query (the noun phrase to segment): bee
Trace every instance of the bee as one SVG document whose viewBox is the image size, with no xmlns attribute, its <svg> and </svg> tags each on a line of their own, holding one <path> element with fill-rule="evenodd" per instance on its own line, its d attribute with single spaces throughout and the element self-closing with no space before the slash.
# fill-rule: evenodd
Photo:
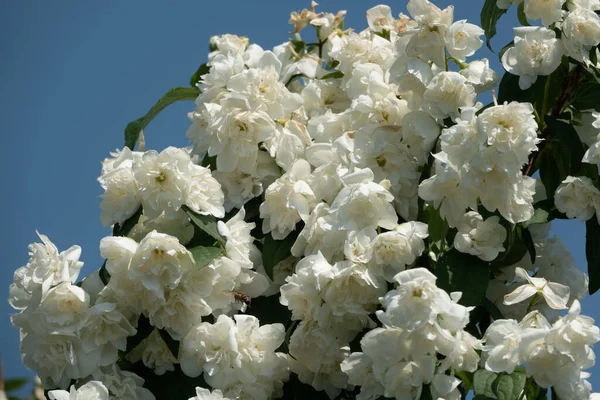
<svg viewBox="0 0 600 400">
<path fill-rule="evenodd" d="M 241 311 L 244 312 L 251 304 L 251 298 L 245 293 L 240 291 L 234 290 L 229 292 L 233 295 L 233 296 L 236 302 L 240 304 L 241 306 Z"/>
</svg>

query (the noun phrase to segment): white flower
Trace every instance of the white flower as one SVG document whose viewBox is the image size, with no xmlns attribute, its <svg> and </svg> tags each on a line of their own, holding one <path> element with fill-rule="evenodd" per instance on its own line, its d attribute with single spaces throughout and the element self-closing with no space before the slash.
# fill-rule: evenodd
<svg viewBox="0 0 600 400">
<path fill-rule="evenodd" d="M 174 371 L 174 365 L 177 361 L 166 343 L 163 339 L 158 329 L 153 329 L 149 336 L 142 341 L 139 345 L 127 354 L 127 360 L 133 363 L 141 360 L 146 367 L 153 370 L 156 375 L 162 375 L 169 371 Z"/>
<path fill-rule="evenodd" d="M 393 23 L 394 19 L 392 15 L 391 8 L 386 5 L 378 5 L 367 10 L 366 14 L 369 27 L 372 31 L 377 32 L 390 31 L 393 27 Z"/>
<path fill-rule="evenodd" d="M 144 379 L 129 371 L 121 370 L 115 363 L 110 366 L 98 369 L 92 373 L 93 379 L 100 381 L 106 386 L 110 393 L 112 399 L 151 400 L 155 399 L 154 395 L 147 389 L 143 387 Z"/>
<path fill-rule="evenodd" d="M 518 287 L 511 293 L 504 296 L 504 305 L 511 305 L 519 303 L 537 294 L 542 295 L 549 307 L 559 310 L 566 309 L 570 293 L 570 287 L 554 282 L 548 282 L 545 278 L 532 277 L 522 268 L 518 267 L 514 270 L 516 276 L 527 283 Z"/>
<path fill-rule="evenodd" d="M 223 200 L 224 196 L 219 183 L 211 176 L 210 171 L 206 168 L 193 164 L 189 154 L 184 150 L 172 147 L 168 147 L 159 154 L 155 151 L 147 151 L 139 162 L 134 163 L 133 168 L 134 174 L 139 186 L 139 193 L 144 211 L 144 214 L 150 218 L 156 218 L 163 212 L 173 218 L 184 203 L 194 211 L 203 214 L 210 214 L 219 217 L 224 217 Z"/>
<path fill-rule="evenodd" d="M 529 88 L 537 79 L 537 75 L 549 75 L 560 65 L 564 50 L 561 41 L 557 39 L 554 31 L 541 27 L 519 27 L 514 29 L 515 38 L 514 41 L 515 46 L 510 48 L 502 55 L 502 63 L 505 69 L 511 74 L 520 76 L 519 85 L 522 90 Z"/>
<path fill-rule="evenodd" d="M 65 334 L 75 334 L 87 320 L 90 311 L 89 306 L 89 296 L 83 289 L 68 282 L 63 282 L 49 290 L 42 300 L 40 306 L 30 314 L 26 312 L 17 316 L 28 317 L 29 327 L 39 334 L 44 334 L 47 332 Z M 13 318 L 13 322 L 17 324 L 17 318 Z"/>
<path fill-rule="evenodd" d="M 445 60 L 444 41 L 444 36 L 447 30 L 452 23 L 454 15 L 454 7 L 451 6 L 443 10 L 426 0 L 410 0 L 406 7 L 408 11 L 417 23 L 418 27 L 408 30 L 407 34 L 412 34 L 406 46 L 406 55 L 413 57 L 419 57 L 425 59 L 431 59 L 438 67 L 443 68 Z"/>
<path fill-rule="evenodd" d="M 462 381 L 455 377 L 437 373 L 433 378 L 431 384 L 432 397 L 437 400 L 437 399 L 452 400 L 458 400 L 462 398 L 458 387 Z"/>
<path fill-rule="evenodd" d="M 600 201 L 600 191 L 594 185 L 590 178 L 584 176 L 580 177 L 576 177 L 568 176 L 559 186 L 556 190 L 555 197 L 555 203 L 558 210 L 566 214 L 568 218 L 577 218 L 582 221 L 586 221 L 593 217 Z"/>
<path fill-rule="evenodd" d="M 470 107 L 475 104 L 476 94 L 474 87 L 469 83 L 465 77 L 456 72 L 446 72 L 444 71 L 435 76 L 427 86 L 423 99 L 423 109 L 436 119 L 444 119 L 448 117 L 455 118 L 459 116 L 459 108 Z"/>
<path fill-rule="evenodd" d="M 295 229 L 296 224 L 302 220 L 306 220 L 316 203 L 315 196 L 308 183 L 311 170 L 310 165 L 303 159 L 298 159 L 284 175 L 268 187 L 265 193 L 265 200 L 260 206 L 260 216 L 263 220 L 262 228 L 264 233 L 272 232 L 273 239 L 280 240 L 284 238 Z"/>
<path fill-rule="evenodd" d="M 590 64 L 589 54 L 591 49 L 600 43 L 600 18 L 593 10 L 582 8 L 577 8 L 570 12 L 562 23 L 561 28 L 563 32 L 563 42 L 568 55 L 579 61 Z"/>
<path fill-rule="evenodd" d="M 542 24 L 545 26 L 549 26 L 552 24 L 561 20 L 563 14 L 562 7 L 566 0 L 525 0 L 524 11 L 528 20 L 536 20 L 541 19 Z"/>
<path fill-rule="evenodd" d="M 537 136 L 538 125 L 533 114 L 533 106 L 529 103 L 524 103 L 512 102 L 508 104 L 495 106 L 487 109 L 480 114 L 477 119 L 477 127 L 479 131 L 487 137 L 487 144 L 502 154 L 502 160 L 509 168 L 514 165 L 518 169 L 528 161 L 528 157 L 531 152 L 537 150 L 537 143 L 541 141 Z"/>
<path fill-rule="evenodd" d="M 344 346 L 336 337 L 331 330 L 320 326 L 316 322 L 308 321 L 301 321 L 291 336 L 289 344 L 290 366 L 292 371 L 297 373 L 301 382 L 311 385 L 317 390 L 325 390 L 329 393 L 335 393 L 336 388 L 340 389 L 346 387 L 348 378 L 340 369 L 340 364 L 349 354 L 349 348 Z"/>
<path fill-rule="evenodd" d="M 454 239 L 454 246 L 458 251 L 474 255 L 485 261 L 491 261 L 495 259 L 501 251 L 504 251 L 503 243 L 506 238 L 506 229 L 499 223 L 500 219 L 497 215 L 490 217 L 484 221 L 482 216 L 476 212 L 471 211 L 466 213 L 462 224 L 458 226 L 458 232 Z"/>
<path fill-rule="evenodd" d="M 214 177 L 221 185 L 225 196 L 224 207 L 226 212 L 230 211 L 234 208 L 240 208 L 251 199 L 258 196 L 263 193 L 264 189 L 270 185 L 273 181 L 281 175 L 279 167 L 266 151 L 259 151 L 258 153 L 255 170 L 251 173 L 247 173 L 236 169 L 231 172 L 223 172 L 215 170 L 212 173 Z"/>
<path fill-rule="evenodd" d="M 28 367 L 36 371 L 46 387 L 52 387 L 67 388 L 72 380 L 86 377 L 101 365 L 102 358 L 101 349 L 96 349 L 89 353 L 84 352 L 77 337 L 72 334 L 66 335 L 44 332 L 40 334 L 29 333 L 21 337 L 21 353 L 24 364 Z M 115 360 L 108 360 L 110 364 Z"/>
<path fill-rule="evenodd" d="M 349 379 L 348 383 L 361 387 L 360 393 L 357 397 L 358 400 L 376 399 L 382 396 L 384 391 L 384 387 L 377 379 L 374 375 L 373 368 L 373 360 L 368 356 L 361 352 L 353 353 L 341 363 L 341 370 L 348 375 Z"/>
<path fill-rule="evenodd" d="M 409 222 L 397 226 L 396 228 L 388 232 L 383 233 L 377 236 L 372 243 L 373 253 L 372 262 L 381 267 L 382 275 L 387 281 L 392 281 L 394 276 L 405 269 L 406 265 L 412 264 L 422 253 L 425 247 L 423 240 L 428 237 L 428 228 L 426 224 L 419 222 Z"/>
<path fill-rule="evenodd" d="M 494 70 L 490 68 L 488 58 L 483 58 L 483 59 L 470 62 L 466 67 L 460 71 L 460 74 L 466 77 L 468 82 L 473 85 L 478 93 L 481 93 L 491 89 L 500 81 L 500 78 Z"/>
<path fill-rule="evenodd" d="M 79 259 L 82 249 L 78 246 L 73 246 L 66 250 L 59 253 L 57 248 L 47 237 L 37 232 L 43 243 L 33 243 L 29 245 L 29 259 L 27 265 L 18 269 L 14 275 L 14 282 L 10 287 L 10 293 L 9 302 L 14 309 L 21 310 L 26 309 L 33 295 L 39 301 L 50 288 L 63 282 L 75 283 L 83 264 Z"/>
<path fill-rule="evenodd" d="M 581 8 L 593 10 L 600 10 L 600 0 L 567 0 L 567 6 L 570 12 L 578 8 Z"/>
<path fill-rule="evenodd" d="M 272 137 L 265 142 L 265 146 L 272 157 L 276 160 L 277 164 L 285 170 L 288 170 L 296 159 L 303 158 L 305 148 L 311 144 L 311 139 L 304 124 L 292 120 L 285 122 L 284 126 L 278 125 Z"/>
<path fill-rule="evenodd" d="M 515 320 L 507 319 L 501 319 L 493 322 L 488 328 L 483 339 L 485 343 L 483 347 L 485 363 L 485 368 L 494 372 L 501 372 L 512 373 L 517 366 L 528 360 L 529 354 L 529 347 L 532 342 L 543 340 L 546 333 L 546 329 L 523 329 Z"/>
<path fill-rule="evenodd" d="M 198 387 L 196 389 L 196 396 L 190 398 L 187 400 L 230 400 L 227 398 L 223 397 L 223 395 L 221 391 L 217 389 L 211 392 L 210 390 L 204 388 Z"/>
<path fill-rule="evenodd" d="M 388 185 L 390 182 L 383 181 L 379 184 L 373 182 L 374 176 L 373 172 L 368 169 L 357 169 L 354 173 L 346 175 L 342 180 L 346 186 L 339 193 L 331 205 L 329 213 L 336 216 L 340 226 L 346 229 L 353 230 L 359 230 L 367 228 L 375 228 L 378 226 L 388 229 L 393 229 L 397 223 L 397 215 L 391 203 L 395 197 L 383 185 Z"/>
<path fill-rule="evenodd" d="M 258 155 L 258 144 L 271 137 L 276 128 L 270 116 L 265 111 L 249 111 L 239 108 L 222 107 L 216 104 L 211 104 L 209 110 L 211 117 L 207 128 L 208 134 L 207 140 L 208 144 L 207 149 L 209 157 L 216 156 L 217 170 L 223 172 L 231 172 L 237 169 L 243 172 L 250 173 L 254 170 Z"/>
<path fill-rule="evenodd" d="M 123 168 L 115 168 L 101 176 L 101 184 L 105 191 L 101 196 L 102 200 L 100 204 L 101 212 L 101 221 L 104 226 L 111 226 L 117 223 L 121 224 L 133 215 L 139 208 L 141 204 L 138 195 L 138 186 L 133 173 L 131 166 Z"/>
<path fill-rule="evenodd" d="M 196 377 L 203 373 L 204 380 L 212 387 L 221 390 L 224 396 L 235 398 L 243 397 L 256 398 L 266 398 L 277 397 L 282 394 L 283 381 L 287 380 L 289 372 L 285 355 L 274 351 L 283 343 L 285 332 L 283 325 L 277 324 L 259 326 L 258 319 L 247 315 L 236 315 L 234 320 L 224 315 L 220 315 L 214 324 L 202 323 L 193 327 L 180 343 L 180 361 L 183 372 L 190 377 Z"/>
<path fill-rule="evenodd" d="M 164 304 L 167 292 L 177 286 L 185 272 L 196 269 L 195 262 L 190 252 L 174 237 L 154 231 L 148 234 L 139 244 L 135 253 L 131 259 L 131 263 L 127 272 L 127 276 L 144 295 L 140 305 L 146 310 L 154 310 Z"/>
<path fill-rule="evenodd" d="M 72 385 L 69 392 L 62 390 L 54 390 L 47 392 L 51 400 L 109 400 L 109 392 L 102 382 L 96 381 L 91 381 L 86 383 L 77 389 Z"/>
<path fill-rule="evenodd" d="M 99 303 L 91 307 L 89 316 L 85 324 L 82 328 L 79 334 L 82 340 L 82 346 L 86 352 L 90 352 L 99 347 L 103 348 L 103 358 L 118 361 L 118 350 L 125 351 L 127 346 L 127 337 L 134 335 L 136 330 L 125 317 L 125 316 L 118 311 L 116 305 L 112 303 Z"/>
<path fill-rule="evenodd" d="M 292 310 L 292 320 L 314 320 L 318 318 L 317 314 L 323 302 L 323 297 L 320 290 L 331 280 L 332 271 L 333 267 L 327 261 L 320 252 L 318 254 L 309 256 L 300 260 L 296 266 L 296 272 L 286 279 L 286 283 L 281 286 L 281 292 L 280 303 Z"/>
<path fill-rule="evenodd" d="M 465 61 L 467 57 L 472 56 L 482 46 L 483 42 L 480 38 L 484 33 L 483 29 L 473 24 L 467 23 L 466 20 L 461 20 L 453 23 L 446 32 L 444 38 L 447 49 L 451 56 L 460 61 Z"/>
<path fill-rule="evenodd" d="M 598 327 L 594 325 L 594 320 L 589 317 L 580 315 L 581 307 L 579 301 L 575 300 L 568 313 L 565 317 L 560 318 L 552 327 L 549 331 L 546 341 L 551 351 L 558 352 L 569 357 L 579 366 L 586 368 L 594 365 L 595 357 L 592 346 L 600 340 L 600 331 Z"/>
</svg>

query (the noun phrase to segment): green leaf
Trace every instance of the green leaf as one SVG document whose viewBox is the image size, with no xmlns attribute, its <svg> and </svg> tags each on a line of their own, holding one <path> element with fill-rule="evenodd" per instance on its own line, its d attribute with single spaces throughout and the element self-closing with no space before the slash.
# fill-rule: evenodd
<svg viewBox="0 0 600 400">
<path fill-rule="evenodd" d="M 435 270 L 435 274 L 438 278 L 437 285 L 448 292 L 452 292 L 459 291 L 463 293 L 459 303 L 466 306 L 475 306 L 480 304 L 485 295 L 490 279 L 490 272 L 489 263 L 471 255 L 461 253 L 453 249 L 442 254 L 439 258 Z"/>
<path fill-rule="evenodd" d="M 159 333 L 161 337 L 165 342 L 172 354 L 177 360 L 178 358 L 179 349 L 180 345 L 180 342 L 172 338 L 170 334 L 164 329 L 159 329 Z"/>
<path fill-rule="evenodd" d="M 534 214 L 529 220 L 522 223 L 522 226 L 527 227 L 531 225 L 538 224 L 542 224 L 546 223 L 550 221 L 550 212 L 542 208 L 535 208 L 534 213 Z"/>
<path fill-rule="evenodd" d="M 158 100 L 154 106 L 148 111 L 146 115 L 128 124 L 125 130 L 125 146 L 133 150 L 138 139 L 140 131 L 146 127 L 161 111 L 169 105 L 178 101 L 189 100 L 195 100 L 200 93 L 199 88 L 177 87 L 170 90 Z"/>
<path fill-rule="evenodd" d="M 263 296 L 252 299 L 251 307 L 249 309 L 247 313 L 256 317 L 260 320 L 261 325 L 268 324 L 281 323 L 284 327 L 290 325 L 291 319 L 291 311 L 285 306 L 281 305 L 279 298 L 280 298 L 279 293 L 266 297 Z"/>
<path fill-rule="evenodd" d="M 168 371 L 162 375 L 156 375 L 153 370 L 148 368 L 141 361 L 132 365 L 127 369 L 141 377 L 144 381 L 143 386 L 152 392 L 156 399 L 186 399 L 193 398 L 196 394 L 195 387 L 211 388 L 203 379 L 202 375 L 195 378 L 188 377 L 182 372 L 178 363 L 174 365 L 175 371 Z"/>
<path fill-rule="evenodd" d="M 591 174 L 590 178 L 594 179 L 597 175 L 597 170 L 588 168 L 584 165 L 582 165 L 581 160 L 585 152 L 585 148 L 572 124 L 548 116 L 545 118 L 548 134 L 545 145 L 539 156 L 540 160 L 540 177 L 546 190 L 547 199 L 553 199 L 556 189 L 567 176 L 579 176 L 581 172 L 586 175 Z"/>
<path fill-rule="evenodd" d="M 513 226 L 506 227 L 507 236 L 503 245 L 505 251 L 499 254 L 499 255 L 491 264 L 492 268 L 496 269 L 510 266 L 518 262 L 524 257 L 527 252 L 527 249 L 523 241 L 517 239 L 519 235 L 518 230 L 522 229 L 518 226 L 511 225 Z"/>
<path fill-rule="evenodd" d="M 523 2 L 519 4 L 517 12 L 518 19 L 521 25 L 524 26 L 530 26 L 530 25 L 527 18 L 525 14 L 524 7 L 524 2 Z"/>
<path fill-rule="evenodd" d="M 195 226 L 196 226 L 223 245 L 226 243 L 226 239 L 219 233 L 218 229 L 217 220 L 214 216 L 208 215 L 204 215 L 196 213 L 188 207 L 184 205 L 182 208 L 188 215 Z"/>
<path fill-rule="evenodd" d="M 488 299 L 485 296 L 482 302 L 482 306 L 494 320 L 498 320 L 504 318 L 501 312 L 494 303 L 493 303 Z"/>
<path fill-rule="evenodd" d="M 22 378 L 14 378 L 8 379 L 4 381 L 4 390 L 7 392 L 18 390 L 24 386 L 25 385 L 30 383 L 32 379 L 24 377 Z"/>
<path fill-rule="evenodd" d="M 113 236 L 127 236 L 136 224 L 138 223 L 139 219 L 143 211 L 141 206 L 133 215 L 124 222 L 122 226 L 119 224 L 115 224 L 113 227 Z"/>
<path fill-rule="evenodd" d="M 277 264 L 291 256 L 291 249 L 297 238 L 299 230 L 291 232 L 284 240 L 275 240 L 270 233 L 265 236 L 262 252 L 263 265 L 268 276 L 273 280 L 273 269 Z"/>
<path fill-rule="evenodd" d="M 487 398 L 496 399 L 496 396 L 492 389 L 492 386 L 498 375 L 495 373 L 482 369 L 483 370 L 478 370 L 474 373 L 473 382 L 473 387 L 475 395 L 481 395 Z"/>
<path fill-rule="evenodd" d="M 533 265 L 534 263 L 535 265 L 536 253 L 534 242 L 532 237 L 531 234 L 527 228 L 524 228 L 519 231 L 521 235 L 518 239 L 522 240 L 526 247 L 528 252 L 530 254 L 530 258 Z"/>
<path fill-rule="evenodd" d="M 122 358 L 130 352 L 152 333 L 154 327 L 150 323 L 148 318 L 142 315 L 138 319 L 136 330 L 137 330 L 136 334 L 127 338 L 127 346 L 121 357 Z"/>
<path fill-rule="evenodd" d="M 432 396 L 430 384 L 424 384 L 422 388 L 422 390 L 421 395 L 419 400 L 434 400 Z"/>
<path fill-rule="evenodd" d="M 194 74 L 191 76 L 190 81 L 190 86 L 195 88 L 196 86 L 200 81 L 202 76 L 208 74 L 210 70 L 210 68 L 207 63 L 203 63 L 205 64 L 200 65 Z"/>
<path fill-rule="evenodd" d="M 600 289 L 600 226 L 598 223 L 596 216 L 594 216 L 586 222 L 586 257 L 588 266 L 589 284 L 589 293 L 592 294 Z"/>
<path fill-rule="evenodd" d="M 497 0 L 486 0 L 480 15 L 481 21 L 481 25 L 484 30 L 486 37 L 486 43 L 489 49 L 493 51 L 491 44 L 491 39 L 495 36 L 496 32 L 496 27 L 498 20 L 508 11 L 498 8 L 497 4 Z"/>
<path fill-rule="evenodd" d="M 595 109 L 596 111 L 600 111 L 600 84 L 591 82 L 587 82 L 589 83 L 579 85 L 575 94 L 572 104 L 576 109 L 581 111 L 586 110 Z"/>
<path fill-rule="evenodd" d="M 322 80 L 333 79 L 342 78 L 344 77 L 344 73 L 340 71 L 335 71 L 330 73 L 329 73 L 320 78 Z"/>
<path fill-rule="evenodd" d="M 110 275 L 106 268 L 106 260 L 105 260 L 102 266 L 99 270 L 99 276 L 104 285 L 106 285 L 109 283 L 110 279 Z"/>
<path fill-rule="evenodd" d="M 426 221 L 428 225 L 429 233 L 428 239 L 430 243 L 437 243 L 439 248 L 440 248 L 439 244 L 444 241 L 449 230 L 448 224 L 444 218 L 442 218 L 439 212 L 439 209 L 435 209 L 431 204 L 426 207 Z"/>
<path fill-rule="evenodd" d="M 516 371 L 511 374 L 500 374 L 492 385 L 492 389 L 498 400 L 518 400 L 525 386 L 526 378 L 525 373 Z"/>
<path fill-rule="evenodd" d="M 195 247 L 188 249 L 192 254 L 196 263 L 197 268 L 200 269 L 208 265 L 217 257 L 222 254 L 223 248 L 219 247 L 215 247 L 195 246 Z"/>
</svg>

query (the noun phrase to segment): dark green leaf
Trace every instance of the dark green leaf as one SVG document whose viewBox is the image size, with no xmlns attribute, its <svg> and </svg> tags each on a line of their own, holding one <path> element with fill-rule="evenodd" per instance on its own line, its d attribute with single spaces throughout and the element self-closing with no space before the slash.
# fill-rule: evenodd
<svg viewBox="0 0 600 400">
<path fill-rule="evenodd" d="M 485 297 L 484 297 L 482 301 L 482 306 L 494 320 L 499 320 L 504 318 L 502 314 L 495 304 Z"/>
<path fill-rule="evenodd" d="M 598 83 L 589 82 L 578 86 L 572 105 L 579 111 L 594 109 L 600 112 L 600 84 Z"/>
<path fill-rule="evenodd" d="M 518 400 L 525 386 L 526 378 L 525 373 L 516 371 L 511 374 L 500 374 L 492 385 L 492 389 L 498 400 Z"/>
<path fill-rule="evenodd" d="M 439 258 L 435 270 L 435 274 L 438 278 L 437 283 L 439 287 L 449 292 L 459 291 L 463 293 L 459 303 L 468 306 L 475 306 L 480 304 L 485 295 L 490 279 L 490 274 L 489 263 L 471 255 L 461 253 L 453 249 L 442 254 Z"/>
<path fill-rule="evenodd" d="M 23 377 L 24 378 L 11 378 L 4 381 L 4 390 L 7 392 L 18 390 L 24 386 L 25 385 L 30 383 L 32 379 Z"/>
<path fill-rule="evenodd" d="M 310 384 L 306 384 L 300 381 L 295 373 L 292 373 L 289 380 L 284 384 L 283 392 L 283 397 L 280 399 L 287 400 L 330 400 L 329 396 L 327 395 L 325 391 L 316 391 Z"/>
<path fill-rule="evenodd" d="M 524 26 L 530 26 L 526 14 L 525 16 L 524 5 L 525 5 L 523 1 L 522 3 L 519 4 L 517 12 L 518 19 L 521 25 Z"/>
<path fill-rule="evenodd" d="M 165 342 L 167 346 L 171 352 L 173 356 L 177 359 L 178 357 L 180 342 L 172 338 L 170 334 L 165 330 L 160 328 L 159 333 L 161 337 Z"/>
<path fill-rule="evenodd" d="M 419 400 L 434 400 L 431 393 L 431 388 L 429 384 L 424 384 L 422 388 L 422 390 L 421 395 Z"/>
<path fill-rule="evenodd" d="M 298 40 L 290 39 L 290 42 L 294 51 L 297 55 L 302 56 L 305 52 L 306 47 L 306 43 L 302 40 Z"/>
<path fill-rule="evenodd" d="M 262 325 L 266 324 L 281 323 L 285 326 L 289 326 L 291 321 L 291 312 L 287 307 L 282 305 L 279 301 L 279 293 L 268 297 L 263 296 L 252 299 L 252 303 L 247 313 L 253 315 L 259 319 Z"/>
<path fill-rule="evenodd" d="M 141 206 L 133 215 L 124 222 L 122 226 L 119 224 L 115 224 L 113 227 L 113 236 L 127 236 L 136 224 L 138 223 L 139 219 L 143 211 Z"/>
<path fill-rule="evenodd" d="M 531 234 L 527 228 L 524 228 L 520 230 L 521 236 L 517 238 L 521 240 L 522 240 L 525 245 L 530 256 L 530 257 L 532 264 L 535 264 L 536 254 L 535 246 Z"/>
<path fill-rule="evenodd" d="M 320 78 L 321 80 L 334 79 L 340 78 L 344 77 L 344 73 L 340 71 L 335 71 L 330 73 L 329 73 Z"/>
<path fill-rule="evenodd" d="M 200 269 L 208 265 L 217 257 L 223 253 L 223 248 L 219 247 L 214 247 L 197 246 L 188 249 L 192 254 L 196 263 L 197 268 Z"/>
<path fill-rule="evenodd" d="M 208 74 L 210 70 L 210 67 L 206 64 L 208 63 L 203 63 L 205 64 L 200 65 L 196 72 L 191 76 L 190 81 L 190 86 L 192 87 L 196 87 L 196 86 L 200 81 L 202 76 Z"/>
<path fill-rule="evenodd" d="M 428 226 L 429 232 L 429 236 L 428 238 L 430 243 L 441 243 L 445 239 L 449 229 L 448 223 L 440 216 L 439 209 L 435 209 L 432 205 L 426 206 L 426 221 Z"/>
<path fill-rule="evenodd" d="M 546 190 L 547 198 L 553 200 L 556 189 L 567 176 L 578 176 L 583 172 L 597 176 L 597 171 L 588 168 L 584 165 L 582 165 L 581 160 L 585 152 L 585 148 L 580 139 L 574 127 L 568 123 L 548 116 L 545 118 L 548 134 L 545 145 L 539 156 L 541 160 L 540 167 L 540 177 Z"/>
<path fill-rule="evenodd" d="M 492 389 L 492 386 L 498 375 L 495 373 L 482 369 L 483 370 L 478 370 L 474 373 L 473 382 L 473 387 L 475 395 L 482 395 L 492 399 L 496 399 L 496 396 Z"/>
<path fill-rule="evenodd" d="M 592 294 L 600 289 L 600 226 L 598 223 L 596 216 L 594 216 L 586 222 L 586 257 L 588 266 L 589 284 L 589 293 Z"/>
<path fill-rule="evenodd" d="M 196 213 L 188 207 L 184 205 L 182 208 L 189 216 L 193 224 L 209 235 L 223 245 L 225 244 L 226 240 L 223 236 L 219 233 L 217 225 L 217 220 L 214 216 L 210 215 L 204 215 Z"/>
<path fill-rule="evenodd" d="M 156 375 L 153 370 L 148 368 L 141 361 L 132 365 L 128 370 L 140 376 L 144 381 L 143 386 L 151 391 L 154 395 L 156 399 L 186 399 L 193 398 L 196 394 L 196 387 L 211 388 L 203 379 L 202 375 L 195 378 L 187 377 L 181 370 L 179 364 L 175 364 L 175 371 L 168 371 L 162 375 Z"/>
<path fill-rule="evenodd" d="M 137 327 L 136 326 L 137 331 L 136 334 L 127 338 L 127 346 L 124 352 L 123 356 L 130 352 L 151 334 L 154 328 L 150 323 L 148 318 L 143 315 L 139 317 Z"/>
<path fill-rule="evenodd" d="M 138 139 L 140 131 L 146 127 L 161 111 L 169 105 L 178 101 L 189 100 L 195 100 L 200 93 L 198 88 L 178 87 L 170 90 L 158 100 L 154 106 L 148 111 L 146 115 L 128 124 L 125 130 L 125 146 L 133 150 Z"/>
<path fill-rule="evenodd" d="M 277 264 L 291 256 L 291 249 L 297 238 L 299 230 L 291 232 L 284 240 L 274 240 L 270 233 L 265 236 L 262 252 L 263 265 L 268 276 L 273 280 L 273 269 Z"/>
<path fill-rule="evenodd" d="M 497 23 L 501 16 L 505 14 L 508 10 L 503 10 L 497 7 L 497 0 L 486 0 L 480 15 L 481 21 L 481 25 L 484 30 L 486 38 L 486 43 L 489 49 L 493 51 L 491 44 L 491 39 L 495 36 L 496 32 L 496 27 Z"/>
<path fill-rule="evenodd" d="M 518 230 L 521 230 L 520 226 L 513 226 L 515 225 L 506 227 L 507 236 L 503 245 L 505 251 L 499 254 L 499 255 L 491 264 L 492 268 L 496 269 L 510 266 L 518 262 L 524 257 L 527 252 L 527 249 L 523 241 L 516 238 L 519 236 Z"/>
<path fill-rule="evenodd" d="M 102 266 L 99 270 L 99 276 L 104 285 L 107 285 L 110 280 L 110 275 L 106 268 L 106 260 L 105 260 Z"/>
</svg>

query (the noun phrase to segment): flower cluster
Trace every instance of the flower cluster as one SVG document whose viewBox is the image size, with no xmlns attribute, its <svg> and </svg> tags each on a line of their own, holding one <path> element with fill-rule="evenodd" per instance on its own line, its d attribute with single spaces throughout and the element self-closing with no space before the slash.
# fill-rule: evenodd
<svg viewBox="0 0 600 400">
<path fill-rule="evenodd" d="M 599 232 L 600 178 L 593 164 L 600 164 L 600 116 L 587 97 L 577 101 L 578 85 L 600 77 L 595 48 L 600 44 L 600 3 L 596 0 L 488 0 L 484 9 L 502 16 L 502 9 L 519 4 L 519 19 L 541 20 L 544 27 L 516 27 L 514 43 L 501 55 L 505 71 L 498 99 L 485 106 L 477 99 L 500 82 L 487 59 L 473 59 L 493 21 L 484 30 L 464 20 L 454 21 L 454 7 L 441 9 L 427 0 L 408 0 L 408 15 L 393 16 L 390 6 L 375 6 L 366 12 L 368 28 L 360 32 L 344 28 L 345 10 L 332 15 L 312 8 L 290 14 L 294 38 L 269 50 L 233 34 L 211 37 L 208 60 L 193 77 L 193 87 L 173 89 L 196 101 L 187 132 L 191 147 L 132 152 L 135 141 L 102 162 L 101 223 L 113 227 L 113 235 L 100 240 L 100 252 L 106 263 L 78 284 L 80 249 L 75 246 L 62 253 L 42 234 L 42 244 L 32 244 L 29 263 L 16 271 L 9 301 L 16 311 L 11 320 L 20 330 L 24 364 L 37 371 L 53 399 L 168 399 L 174 386 L 189 400 L 246 399 L 265 400 L 295 396 L 373 400 L 380 398 L 458 400 L 471 388 L 483 397 L 538 400 L 550 386 L 562 399 L 594 399 L 586 370 L 594 364 L 593 345 L 600 340 L 600 332 L 591 319 L 580 314 L 580 299 L 600 284 L 588 278 L 559 239 L 548 235 L 552 218 L 578 218 Z M 479 379 L 485 375 L 513 382 L 512 396 L 501 393 L 497 381 Z M 540 94 L 536 78 L 550 74 Z"/>
<path fill-rule="evenodd" d="M 460 293 L 449 294 L 437 287 L 435 275 L 422 267 L 398 273 L 394 279 L 398 285 L 396 290 L 389 291 L 382 300 L 384 310 L 377 311 L 377 317 L 384 326 L 370 331 L 360 341 L 362 352 L 351 353 L 348 358 L 342 362 L 341 368 L 348 376 L 351 384 L 361 386 L 360 398 L 375 399 L 381 397 L 403 399 L 420 399 L 424 384 L 431 384 L 432 398 L 461 398 L 458 389 L 459 379 L 451 375 L 446 375 L 445 371 L 459 372 L 464 371 L 473 372 L 478 369 L 479 357 L 477 350 L 482 349 L 481 342 L 464 330 L 469 321 L 469 309 L 457 303 L 460 298 Z M 437 353 L 445 357 L 442 361 L 438 361 Z"/>
<path fill-rule="evenodd" d="M 587 65 L 594 64 L 590 57 L 596 57 L 598 50 L 594 48 L 600 43 L 600 17 L 595 11 L 600 10 L 600 3 L 596 1 L 580 0 L 554 0 L 550 1 L 530 0 L 520 0 L 512 3 L 524 3 L 524 16 L 531 21 L 540 20 L 543 26 L 527 26 L 514 29 L 514 47 L 509 48 L 502 57 L 502 63 L 507 72 L 519 76 L 519 85 L 523 90 L 528 88 L 537 81 L 538 76 L 548 76 L 560 66 L 563 55 L 567 55 L 573 59 Z M 506 0 L 498 0 L 498 6 L 502 8 L 508 8 L 509 4 Z M 556 36 L 555 28 L 560 30 L 560 37 Z"/>
</svg>

